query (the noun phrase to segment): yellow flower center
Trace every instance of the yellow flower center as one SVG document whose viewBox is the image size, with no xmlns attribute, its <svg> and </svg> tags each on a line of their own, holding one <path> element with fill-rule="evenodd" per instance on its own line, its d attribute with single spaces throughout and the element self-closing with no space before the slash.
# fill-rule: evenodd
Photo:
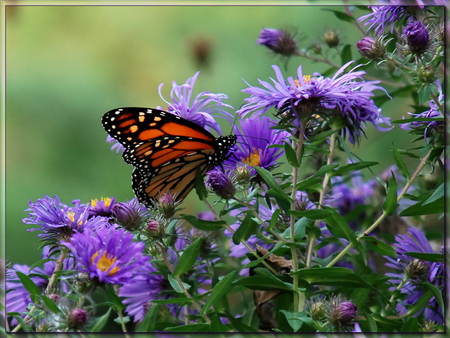
<svg viewBox="0 0 450 338">
<path fill-rule="evenodd" d="M 107 252 L 105 251 L 102 256 L 98 259 L 96 266 L 98 268 L 102 271 L 104 272 L 109 270 L 116 260 L 116 258 L 111 255 L 107 255 Z M 113 275 L 119 271 L 119 267 L 115 266 L 114 268 L 109 271 L 107 276 L 109 276 Z M 94 264 L 94 262 L 100 251 L 97 251 L 91 258 L 91 264 Z"/>
<path fill-rule="evenodd" d="M 108 208 L 110 206 L 111 202 L 111 198 L 107 198 L 101 197 L 101 201 L 104 201 L 105 207 L 106 208 Z M 99 199 L 95 199 L 91 200 L 91 205 L 93 208 L 97 208 L 96 207 L 98 200 Z"/>
<path fill-rule="evenodd" d="M 310 84 L 311 82 L 311 76 L 309 75 L 304 75 L 303 78 L 304 82 Z M 295 79 L 294 81 L 296 86 L 299 87 L 301 87 L 301 83 L 298 82 L 298 79 Z"/>
<path fill-rule="evenodd" d="M 70 220 L 75 223 L 75 213 L 73 212 L 67 212 L 67 215 Z M 81 226 L 83 224 L 82 219 L 78 219 L 77 223 L 76 221 L 77 226 Z"/>
<path fill-rule="evenodd" d="M 253 148 L 253 150 L 254 152 L 248 157 L 242 160 L 244 161 L 241 161 L 245 164 L 247 164 L 253 167 L 254 166 L 259 166 L 260 164 L 260 157 L 259 153 L 257 149 Z"/>
</svg>

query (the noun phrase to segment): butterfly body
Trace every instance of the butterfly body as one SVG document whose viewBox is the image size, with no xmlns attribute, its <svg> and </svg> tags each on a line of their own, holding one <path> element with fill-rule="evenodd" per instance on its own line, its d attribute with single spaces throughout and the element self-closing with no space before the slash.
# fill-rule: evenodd
<svg viewBox="0 0 450 338">
<path fill-rule="evenodd" d="M 217 138 L 203 128 L 192 122 L 173 114 L 156 109 L 131 107 L 111 110 L 103 116 L 102 123 L 106 131 L 126 148 L 123 154 L 124 161 L 135 168 L 132 175 L 132 187 L 139 201 L 149 206 L 162 195 L 170 191 L 174 195 L 176 200 L 182 200 L 194 187 L 197 167 L 203 176 L 217 165 L 221 165 L 226 158 L 230 149 L 236 143 L 236 136 L 232 135 Z"/>
</svg>

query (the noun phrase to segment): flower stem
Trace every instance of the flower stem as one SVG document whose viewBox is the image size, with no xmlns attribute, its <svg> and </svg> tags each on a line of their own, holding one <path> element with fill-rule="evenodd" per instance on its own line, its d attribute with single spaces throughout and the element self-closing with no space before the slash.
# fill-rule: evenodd
<svg viewBox="0 0 450 338">
<path fill-rule="evenodd" d="M 256 251 L 251 248 L 245 240 L 241 239 L 241 242 L 257 259 L 261 258 Z M 204 201 L 206 205 L 218 220 L 223 220 L 220 216 L 212 207 L 206 199 Z M 277 274 L 277 273 L 264 259 L 262 262 L 273 274 Z M 225 228 L 234 234 L 236 232 L 227 224 L 225 224 Z"/>
<path fill-rule="evenodd" d="M 184 286 L 180 278 L 181 277 L 175 277 L 176 280 L 186 297 L 192 299 L 192 303 L 195 308 L 199 311 L 199 313 L 203 314 L 203 317 L 208 324 L 212 322 L 210 320 L 206 313 L 203 313 L 203 311 L 198 302 L 193 299 L 193 298 Z M 173 266 L 168 258 L 167 253 L 165 246 L 162 243 L 158 242 L 156 243 L 159 247 L 163 256 L 163 258 L 169 269 L 172 274 L 175 270 Z"/>
<path fill-rule="evenodd" d="M 430 155 L 432 150 L 421 160 L 421 161 L 418 167 L 407 183 L 397 199 L 397 203 L 401 200 L 406 193 L 413 182 L 418 176 L 425 165 L 427 160 Z M 364 233 L 357 237 L 357 241 L 359 241 L 365 236 L 366 236 L 376 228 L 387 215 L 384 211 L 381 216 L 367 229 Z M 351 241 L 347 246 L 347 247 L 342 250 L 326 267 L 331 267 L 345 255 L 352 246 Z"/>
<path fill-rule="evenodd" d="M 57 272 L 61 270 L 63 263 L 68 254 L 68 252 L 64 250 L 63 250 L 59 258 L 56 266 L 50 279 L 45 292 L 47 294 L 49 294 L 52 288 L 56 278 Z"/>
<path fill-rule="evenodd" d="M 400 290 L 406 283 L 408 279 L 408 278 L 406 275 L 403 280 L 401 282 L 397 287 L 396 290 Z M 388 303 L 385 308 L 385 311 L 388 311 L 390 305 L 394 299 L 394 293 L 390 296 L 389 303 Z"/>
</svg>

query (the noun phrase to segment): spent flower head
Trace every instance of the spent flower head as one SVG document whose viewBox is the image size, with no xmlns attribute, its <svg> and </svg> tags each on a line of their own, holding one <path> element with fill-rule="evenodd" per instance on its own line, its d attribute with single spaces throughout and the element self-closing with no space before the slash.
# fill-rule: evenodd
<svg viewBox="0 0 450 338">
<path fill-rule="evenodd" d="M 257 41 L 258 44 L 265 46 L 275 53 L 280 55 L 288 57 L 294 55 L 298 51 L 296 42 L 294 38 L 295 36 L 295 32 L 284 29 L 279 29 L 263 28 Z"/>
</svg>

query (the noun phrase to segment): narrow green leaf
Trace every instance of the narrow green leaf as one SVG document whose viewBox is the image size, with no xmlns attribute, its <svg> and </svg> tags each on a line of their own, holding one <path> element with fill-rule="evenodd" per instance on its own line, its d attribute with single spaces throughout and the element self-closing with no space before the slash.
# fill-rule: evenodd
<svg viewBox="0 0 450 338">
<path fill-rule="evenodd" d="M 370 333 L 371 332 L 376 332 L 378 331 L 376 322 L 371 314 L 367 312 L 364 312 L 362 313 L 366 319 L 368 323 Z"/>
<path fill-rule="evenodd" d="M 362 249 L 360 243 L 356 240 L 356 236 L 355 234 L 343 217 L 339 214 L 333 209 L 328 207 L 324 207 L 324 209 L 332 211 L 332 215 L 324 219 L 325 224 L 326 223 L 327 227 L 333 235 L 340 238 L 344 238 L 350 241 L 353 245 L 353 247 L 359 251 Z"/>
<path fill-rule="evenodd" d="M 232 240 L 235 245 L 237 245 L 242 241 L 246 241 L 251 235 L 255 233 L 258 226 L 258 224 L 252 219 L 252 215 L 248 212 L 244 219 L 241 223 L 239 227 L 233 235 Z"/>
<path fill-rule="evenodd" d="M 297 168 L 300 166 L 298 161 L 297 156 L 295 151 L 289 143 L 285 142 L 284 146 L 286 157 L 288 161 L 289 164 L 294 167 Z"/>
<path fill-rule="evenodd" d="M 199 167 L 196 171 L 195 184 L 195 189 L 198 196 L 201 201 L 205 200 L 205 199 L 207 195 L 207 191 L 203 181 L 203 176 Z"/>
<path fill-rule="evenodd" d="M 124 310 L 125 308 L 125 307 L 122 303 L 122 302 L 116 293 L 112 285 L 106 285 L 105 290 L 105 291 L 108 301 L 112 302 L 115 306 L 117 311 L 118 310 Z"/>
<path fill-rule="evenodd" d="M 210 332 L 211 328 L 209 324 L 186 324 L 188 325 L 184 325 L 171 327 L 166 328 L 165 331 L 172 332 Z"/>
<path fill-rule="evenodd" d="M 425 86 L 421 86 L 418 91 L 419 97 L 419 104 L 422 105 L 426 103 L 430 98 L 431 90 L 432 92 L 432 87 L 428 85 L 423 85 Z"/>
<path fill-rule="evenodd" d="M 342 64 L 344 64 L 352 60 L 352 55 L 351 46 L 352 45 L 348 44 L 347 45 L 346 44 L 342 50 L 341 54 L 341 58 Z"/>
<path fill-rule="evenodd" d="M 439 306 L 442 310 L 445 309 L 444 300 L 443 301 L 442 291 L 440 290 L 434 285 L 430 283 L 424 281 L 423 286 L 429 289 L 433 294 L 439 305 Z"/>
<path fill-rule="evenodd" d="M 229 293 L 233 287 L 233 282 L 236 276 L 237 272 L 238 271 L 232 271 L 232 272 L 228 274 L 214 286 L 203 308 L 203 313 L 206 313 L 210 307 L 214 305 L 217 302 L 225 295 Z"/>
<path fill-rule="evenodd" d="M 429 204 L 438 200 L 444 197 L 444 191 L 445 187 L 443 182 L 434 192 L 422 205 L 423 206 Z"/>
<path fill-rule="evenodd" d="M 332 215 L 334 213 L 333 212 L 329 210 L 319 209 L 309 209 L 311 210 L 299 211 L 292 210 L 291 209 L 290 214 L 294 216 L 298 216 L 307 218 L 311 220 L 314 220 L 323 219 Z"/>
<path fill-rule="evenodd" d="M 101 332 L 101 331 L 108 320 L 111 310 L 111 308 L 109 308 L 107 312 L 104 315 L 97 319 L 87 331 L 90 332 Z"/>
<path fill-rule="evenodd" d="M 410 317 L 404 324 L 400 332 L 419 332 L 419 325 L 417 317 Z"/>
<path fill-rule="evenodd" d="M 286 200 L 290 202 L 292 202 L 291 198 L 281 189 L 279 185 L 275 180 L 272 174 L 267 170 L 261 167 L 254 167 L 254 168 L 263 179 L 268 186 L 275 191 Z"/>
<path fill-rule="evenodd" d="M 17 271 L 16 273 L 22 284 L 28 292 L 32 295 L 41 295 L 41 291 L 40 290 L 32 280 L 31 278 L 26 275 L 22 273 Z"/>
<path fill-rule="evenodd" d="M 351 270 L 346 268 L 336 267 L 330 267 L 328 268 L 311 268 L 301 269 L 295 273 L 293 272 L 289 275 L 298 275 L 300 279 L 306 280 L 308 283 L 316 285 L 337 285 L 335 286 L 345 285 L 348 287 L 367 287 L 371 288 L 373 287 L 363 279 L 357 275 Z"/>
<path fill-rule="evenodd" d="M 313 143 L 319 142 L 325 140 L 327 140 L 329 137 L 339 131 L 337 130 L 328 130 L 323 132 L 322 132 L 314 136 L 309 138 L 310 142 Z"/>
<path fill-rule="evenodd" d="M 42 295 L 41 298 L 44 303 L 49 310 L 55 314 L 57 314 L 61 313 L 61 311 L 54 301 L 48 297 L 44 295 Z"/>
<path fill-rule="evenodd" d="M 303 191 L 306 189 L 316 185 L 319 184 L 319 187 L 321 187 L 320 183 L 322 182 L 322 179 L 318 177 L 310 177 L 312 178 L 308 178 L 301 181 L 296 185 L 296 189 L 299 191 Z"/>
<path fill-rule="evenodd" d="M 14 318 L 18 321 L 21 326 L 22 330 L 25 332 L 31 332 L 33 331 L 30 326 L 26 323 L 20 315 L 18 316 L 14 316 Z"/>
<path fill-rule="evenodd" d="M 152 300 L 152 303 L 159 304 L 178 304 L 181 306 L 188 304 L 190 304 L 194 301 L 193 300 L 192 298 L 185 298 L 187 297 L 181 298 L 172 298 L 160 300 Z M 190 286 L 186 284 L 183 284 L 187 287 L 185 288 L 189 288 Z M 176 283 L 176 280 L 171 277 L 173 282 L 174 280 Z"/>
<path fill-rule="evenodd" d="M 417 258 L 421 260 L 432 262 L 444 262 L 444 256 L 443 254 L 435 253 L 428 253 L 410 252 L 405 252 L 404 254 L 409 256 L 412 257 Z"/>
<path fill-rule="evenodd" d="M 247 325 L 242 323 L 242 318 L 239 318 L 237 319 L 227 311 L 225 310 L 224 312 L 226 313 L 227 317 L 231 323 L 234 327 L 237 332 L 257 332 L 258 330 L 251 327 Z"/>
<path fill-rule="evenodd" d="M 371 250 L 378 253 L 379 254 L 384 256 L 395 257 L 397 256 L 395 249 L 391 246 L 387 244 L 382 241 L 370 236 L 365 236 L 360 239 L 367 242 L 370 250 Z"/>
<path fill-rule="evenodd" d="M 246 277 L 237 281 L 232 285 L 241 285 L 245 286 L 250 289 L 255 290 L 281 290 L 292 291 L 292 284 L 287 283 L 282 281 L 273 275 L 267 270 L 262 268 L 255 268 L 254 270 L 259 276 Z"/>
<path fill-rule="evenodd" d="M 337 167 L 340 165 L 335 164 L 331 164 L 329 165 L 325 165 L 320 168 L 313 176 L 314 177 L 318 177 L 323 175 L 332 171 Z"/>
<path fill-rule="evenodd" d="M 272 230 L 275 226 L 278 220 L 280 213 L 280 209 L 276 209 L 271 218 L 269 225 L 268 231 Z"/>
<path fill-rule="evenodd" d="M 306 312 L 291 312 L 284 310 L 280 310 L 281 313 L 283 313 L 292 329 L 296 332 L 300 329 L 304 322 L 307 321 L 311 322 L 311 318 L 309 318 Z"/>
<path fill-rule="evenodd" d="M 307 218 L 303 217 L 304 218 L 300 218 L 294 225 L 294 242 L 299 242 L 305 237 L 306 233 L 306 227 L 308 224 L 309 223 Z"/>
<path fill-rule="evenodd" d="M 399 169 L 402 175 L 409 180 L 411 177 L 406 166 L 406 165 L 401 157 L 401 156 L 394 142 L 392 144 L 392 148 L 393 156 L 397 166 Z"/>
<path fill-rule="evenodd" d="M 185 220 L 194 227 L 201 230 L 207 231 L 211 231 L 223 229 L 227 222 L 223 221 L 209 221 L 203 220 L 191 215 L 181 214 L 180 217 Z"/>
<path fill-rule="evenodd" d="M 402 211 L 399 215 L 400 216 L 417 216 L 433 214 L 439 214 L 444 212 L 444 199 L 443 197 L 439 199 L 424 206 L 423 205 L 424 202 L 422 201 L 411 206 Z"/>
<path fill-rule="evenodd" d="M 347 22 L 352 23 L 355 21 L 355 18 L 343 12 L 335 10 L 328 8 L 324 8 L 323 11 L 329 11 L 333 13 L 339 20 Z"/>
<path fill-rule="evenodd" d="M 44 259 L 40 260 L 37 262 L 33 264 L 29 267 L 29 271 L 32 271 L 35 267 L 40 266 L 47 262 L 52 261 L 56 261 L 55 259 L 51 258 L 46 258 L 48 259 Z"/>
<path fill-rule="evenodd" d="M 176 278 L 175 279 L 172 275 L 168 275 L 168 279 L 170 284 L 172 287 L 176 292 L 181 294 L 184 293 L 183 290 L 179 284 Z M 186 290 L 190 289 L 191 286 L 189 284 L 182 282 L 183 285 Z"/>
<path fill-rule="evenodd" d="M 342 176 L 349 173 L 366 168 L 379 164 L 379 162 L 356 162 L 358 163 L 353 163 L 340 167 L 332 172 L 331 171 L 330 176 Z"/>
<path fill-rule="evenodd" d="M 387 215 L 392 215 L 398 206 L 399 205 L 397 201 L 397 190 L 398 188 L 395 176 L 393 171 L 391 171 L 391 175 L 388 186 L 386 199 L 382 206 Z"/>
<path fill-rule="evenodd" d="M 221 321 L 219 316 L 216 314 L 214 314 L 211 319 L 211 325 L 210 323 L 211 328 L 211 332 L 228 332 L 229 330 Z"/>
<path fill-rule="evenodd" d="M 199 252 L 202 242 L 202 238 L 198 238 L 192 243 L 187 247 L 181 256 L 179 261 L 173 273 L 173 277 L 178 277 L 190 270 L 197 260 Z"/>
<path fill-rule="evenodd" d="M 139 325 L 136 330 L 136 332 L 154 332 L 155 330 L 155 326 L 159 309 L 160 306 L 157 304 L 153 304 L 147 312 L 141 323 Z"/>
<path fill-rule="evenodd" d="M 433 296 L 433 292 L 429 289 L 430 290 L 425 291 L 419 299 L 409 307 L 407 307 L 408 309 L 407 315 L 413 315 L 422 310 L 427 306 L 430 300 Z"/>
</svg>

